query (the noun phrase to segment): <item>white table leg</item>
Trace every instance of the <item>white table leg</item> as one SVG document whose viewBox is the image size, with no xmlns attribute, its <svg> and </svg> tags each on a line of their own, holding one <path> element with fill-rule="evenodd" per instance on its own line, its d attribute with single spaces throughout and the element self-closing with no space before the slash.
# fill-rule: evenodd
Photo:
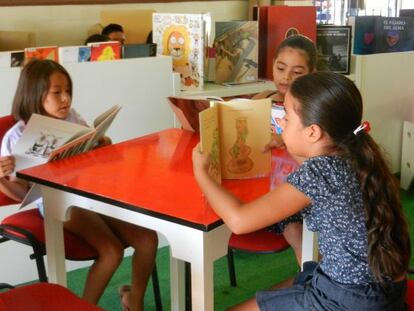
<svg viewBox="0 0 414 311">
<path fill-rule="evenodd" d="M 307 261 L 318 261 L 318 234 L 314 232 L 312 232 L 308 230 L 305 222 L 303 222 L 302 244 L 302 260 L 301 265 L 303 269 L 303 263 Z"/>
<path fill-rule="evenodd" d="M 45 214 L 44 224 L 45 224 L 46 251 L 47 255 L 48 279 L 49 282 L 56 283 L 66 287 L 67 283 L 65 261 L 65 254 L 63 232 L 63 224 L 60 215 L 64 215 L 65 208 L 59 205 L 61 202 L 55 197 L 54 201 L 52 194 L 47 187 L 42 187 L 42 192 Z M 58 193 L 55 190 L 54 193 Z"/>
<path fill-rule="evenodd" d="M 171 297 L 171 311 L 177 311 L 184 310 L 185 306 L 185 262 L 181 260 L 175 258 L 170 255 L 170 275 Z"/>
<path fill-rule="evenodd" d="M 213 261 L 205 260 L 201 259 L 199 262 L 191 262 L 191 278 L 192 290 L 191 294 L 192 300 L 192 310 L 214 310 L 214 286 L 213 275 L 214 271 L 213 266 Z"/>
</svg>

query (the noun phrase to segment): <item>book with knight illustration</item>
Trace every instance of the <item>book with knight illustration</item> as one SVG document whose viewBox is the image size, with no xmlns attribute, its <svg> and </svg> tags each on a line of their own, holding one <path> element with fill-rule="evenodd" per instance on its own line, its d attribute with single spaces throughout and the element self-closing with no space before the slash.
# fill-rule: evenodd
<svg viewBox="0 0 414 311">
<path fill-rule="evenodd" d="M 116 105 L 110 108 L 100 115 L 94 120 L 93 127 L 91 127 L 37 114 L 33 114 L 29 120 L 17 144 L 13 153 L 16 160 L 16 171 L 58 159 L 63 158 L 87 151 L 97 146 L 99 141 L 105 134 L 114 119 L 120 110 L 120 106 Z"/>
<path fill-rule="evenodd" d="M 269 125 L 269 121 L 271 114 L 271 99 L 258 99 L 260 100 L 217 102 L 212 102 L 211 107 L 202 111 L 199 116 L 200 128 L 200 144 L 202 151 L 210 154 L 210 161 L 209 174 L 218 181 L 222 179 L 234 179 L 260 177 L 268 175 L 270 171 L 271 163 L 271 156 L 270 152 L 262 153 L 264 146 L 270 142 L 271 136 Z"/>
<path fill-rule="evenodd" d="M 214 46 L 216 54 L 215 83 L 231 82 L 237 82 L 239 83 L 257 81 L 258 77 L 258 25 L 257 21 L 230 21 L 226 22 L 216 22 Z"/>
<path fill-rule="evenodd" d="M 206 34 L 208 31 L 207 26 L 210 14 L 185 14 L 163 13 L 153 13 L 153 41 L 157 46 L 157 55 L 168 55 L 172 57 L 174 71 L 180 73 L 181 85 L 182 89 L 189 89 L 202 88 L 204 79 L 204 73 Z"/>
</svg>

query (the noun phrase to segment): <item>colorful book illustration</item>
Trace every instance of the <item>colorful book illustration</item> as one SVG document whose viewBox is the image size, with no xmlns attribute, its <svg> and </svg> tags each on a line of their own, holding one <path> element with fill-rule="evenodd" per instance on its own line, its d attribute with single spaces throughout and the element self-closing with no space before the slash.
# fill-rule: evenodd
<svg viewBox="0 0 414 311">
<path fill-rule="evenodd" d="M 179 73 L 181 78 L 181 83 L 182 89 L 187 89 L 202 88 L 204 79 L 205 45 L 205 33 L 207 29 L 204 24 L 209 20 L 209 14 L 193 14 L 153 13 L 153 41 L 157 46 L 157 55 L 168 55 L 172 57 L 173 63 L 173 70 Z"/>
<path fill-rule="evenodd" d="M 226 82 L 239 82 L 237 83 L 256 81 L 258 78 L 258 23 L 255 21 L 231 21 L 227 22 L 217 22 L 215 27 L 216 33 L 214 45 L 216 55 L 215 66 L 215 82 L 219 83 Z"/>
<path fill-rule="evenodd" d="M 24 130 L 21 138 L 18 142 L 13 153 L 16 159 L 16 171 L 58 159 L 67 157 L 90 150 L 96 146 L 98 142 L 104 135 L 121 108 L 117 105 L 112 107 L 97 117 L 94 122 L 94 127 L 89 127 L 82 125 L 37 114 L 33 114 L 29 120 Z"/>
<path fill-rule="evenodd" d="M 398 52 L 409 51 L 413 50 L 414 44 L 414 17 L 377 17 L 375 23 L 375 29 L 376 39 L 374 53 L 381 53 Z"/>
<path fill-rule="evenodd" d="M 317 36 L 316 45 L 318 53 L 318 62 L 323 63 L 328 70 L 339 73 L 345 74 L 349 74 L 350 70 L 351 37 L 351 26 L 346 26 L 318 25 L 317 28 Z"/>
<path fill-rule="evenodd" d="M 354 54 L 365 54 L 382 53 L 406 51 L 413 50 L 414 44 L 414 17 L 392 17 L 370 16 L 356 16 L 355 19 L 354 42 Z"/>
<path fill-rule="evenodd" d="M 20 67 L 24 65 L 24 51 L 8 51 L 4 52 L 0 52 L 0 67 Z"/>
<path fill-rule="evenodd" d="M 148 44 L 126 44 L 122 46 L 122 58 L 127 58 L 146 57 L 155 56 L 156 54 L 156 44 L 150 43 Z"/>
<path fill-rule="evenodd" d="M 272 132 L 273 132 L 280 135 L 282 133 L 282 129 L 279 123 L 279 120 L 283 119 L 285 115 L 285 110 L 283 105 L 273 104 L 272 102 L 271 119 L 271 126 Z"/>
<path fill-rule="evenodd" d="M 62 64 L 73 63 L 86 62 L 90 61 L 91 51 L 91 47 L 89 46 L 67 46 L 63 47 L 59 47 L 58 49 L 59 57 L 59 62 Z"/>
<path fill-rule="evenodd" d="M 213 102 L 212 107 L 204 110 L 199 114 L 200 130 L 200 144 L 202 151 L 210 154 L 210 163 L 209 174 L 219 181 L 222 179 L 233 179 L 259 177 L 269 174 L 271 162 L 271 156 L 270 152 L 264 153 L 262 151 L 264 146 L 269 143 L 271 136 L 269 129 L 269 120 L 271 113 L 271 99 L 261 99 L 259 100 L 217 102 Z"/>
<path fill-rule="evenodd" d="M 35 47 L 27 48 L 24 50 L 25 54 L 25 61 L 26 63 L 32 59 L 34 58 L 39 59 L 47 59 L 52 60 L 57 62 L 59 61 L 58 56 L 58 47 L 56 46 L 48 46 L 46 47 Z"/>
<path fill-rule="evenodd" d="M 272 75 L 273 61 L 277 48 L 282 41 L 288 37 L 295 35 L 302 35 L 307 37 L 314 42 L 316 41 L 316 8 L 313 6 L 263 6 L 259 8 L 259 61 L 259 77 L 272 80 Z"/>
<path fill-rule="evenodd" d="M 91 47 L 91 54 L 90 61 L 107 61 L 116 60 L 121 58 L 121 43 L 118 41 L 109 41 L 105 42 L 102 42 L 90 43 L 87 45 Z"/>
</svg>

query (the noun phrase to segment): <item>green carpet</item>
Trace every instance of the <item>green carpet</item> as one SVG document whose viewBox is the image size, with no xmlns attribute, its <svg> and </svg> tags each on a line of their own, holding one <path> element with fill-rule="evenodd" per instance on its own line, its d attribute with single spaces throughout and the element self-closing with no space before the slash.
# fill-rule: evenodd
<svg viewBox="0 0 414 311">
<path fill-rule="evenodd" d="M 265 289 L 295 274 L 298 270 L 294 256 L 293 251 L 290 249 L 278 254 L 249 254 L 238 252 L 235 253 L 236 272 L 238 284 L 237 288 L 232 288 L 229 283 L 226 258 L 224 257 L 215 262 L 214 270 L 215 292 L 214 296 L 215 302 L 215 310 L 224 310 L 228 307 L 252 297 L 257 290 Z M 100 301 L 99 305 L 106 310 L 111 311 L 121 310 L 117 290 L 119 286 L 130 282 L 130 257 L 126 257 L 111 281 Z M 164 310 L 170 310 L 169 258 L 169 247 L 164 247 L 158 250 L 157 259 L 157 265 L 160 281 L 161 293 Z M 409 218 L 413 249 L 414 251 L 414 227 L 410 224 L 414 224 L 414 188 L 408 192 L 401 191 L 401 197 L 408 220 Z M 68 287 L 80 296 L 81 293 L 88 268 L 82 268 L 68 273 Z M 155 310 L 154 300 L 151 283 L 151 281 L 145 297 L 145 306 L 148 311 Z M 414 255 L 411 261 L 411 266 L 414 266 Z"/>
</svg>

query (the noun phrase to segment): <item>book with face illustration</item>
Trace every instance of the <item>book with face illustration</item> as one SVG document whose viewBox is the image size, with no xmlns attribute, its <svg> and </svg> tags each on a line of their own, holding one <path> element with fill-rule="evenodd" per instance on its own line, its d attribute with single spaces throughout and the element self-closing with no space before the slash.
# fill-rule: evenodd
<svg viewBox="0 0 414 311">
<path fill-rule="evenodd" d="M 213 101 L 210 108 L 204 110 L 199 114 L 200 130 L 200 144 L 202 151 L 210 154 L 210 163 L 209 174 L 219 181 L 221 178 L 226 179 L 234 179 L 260 177 L 268 175 L 270 171 L 271 160 L 271 156 L 270 152 L 263 153 L 264 146 L 270 142 L 271 137 L 271 133 L 269 125 L 269 120 L 271 116 L 271 99 L 260 99 L 258 100 L 217 102 Z"/>
</svg>

